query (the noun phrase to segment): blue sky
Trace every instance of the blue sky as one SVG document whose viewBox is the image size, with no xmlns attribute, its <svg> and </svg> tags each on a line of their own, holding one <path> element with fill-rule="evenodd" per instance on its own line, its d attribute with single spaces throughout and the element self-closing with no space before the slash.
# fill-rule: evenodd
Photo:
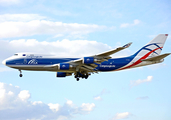
<svg viewBox="0 0 171 120">
<path fill-rule="evenodd" d="M 125 44 L 130 42 L 134 42 L 129 48 L 113 56 L 126 56 L 134 53 L 158 34 L 169 34 L 164 47 L 161 53 L 169 53 L 171 50 L 171 20 L 171 1 L 167 0 L 152 0 L 148 1 L 140 0 L 129 0 L 125 1 L 117 0 L 108 0 L 102 1 L 94 0 L 88 1 L 66 0 L 56 0 L 52 1 L 42 0 L 32 0 L 28 1 L 22 0 L 0 0 L 0 62 L 17 52 L 31 52 L 53 54 L 60 56 L 85 56 L 100 53 Z M 163 63 L 129 70 L 96 74 L 92 74 L 88 80 L 81 80 L 77 82 L 74 77 L 56 78 L 56 73 L 52 72 L 43 72 L 23 71 L 23 77 L 19 78 L 19 71 L 14 69 L 8 68 L 1 64 L 0 67 L 0 119 L 7 120 L 84 120 L 114 120 L 118 119 L 137 120 L 171 120 L 171 97 L 170 93 L 171 75 L 171 58 L 169 55 Z"/>
</svg>

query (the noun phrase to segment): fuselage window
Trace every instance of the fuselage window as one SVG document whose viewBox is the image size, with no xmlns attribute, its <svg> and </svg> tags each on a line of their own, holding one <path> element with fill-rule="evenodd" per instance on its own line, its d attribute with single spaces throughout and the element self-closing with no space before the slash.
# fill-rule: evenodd
<svg viewBox="0 0 171 120">
<path fill-rule="evenodd" d="M 26 54 L 23 54 L 23 56 L 26 56 Z"/>
</svg>

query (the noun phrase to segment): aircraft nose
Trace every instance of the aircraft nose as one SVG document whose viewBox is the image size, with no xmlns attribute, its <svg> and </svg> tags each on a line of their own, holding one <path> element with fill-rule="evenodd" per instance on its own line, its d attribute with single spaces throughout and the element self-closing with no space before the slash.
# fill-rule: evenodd
<svg viewBox="0 0 171 120">
<path fill-rule="evenodd" d="M 6 65 L 6 60 L 4 60 L 3 59 L 2 64 Z"/>
</svg>

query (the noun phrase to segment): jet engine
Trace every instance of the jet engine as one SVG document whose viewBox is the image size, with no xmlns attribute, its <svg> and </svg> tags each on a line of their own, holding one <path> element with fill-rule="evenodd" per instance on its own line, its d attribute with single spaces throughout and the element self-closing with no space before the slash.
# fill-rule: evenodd
<svg viewBox="0 0 171 120">
<path fill-rule="evenodd" d="M 61 72 L 57 72 L 56 75 L 56 77 L 62 77 L 71 76 L 73 74 L 71 73 Z"/>
<path fill-rule="evenodd" d="M 59 66 L 59 70 L 69 70 L 70 66 L 69 63 L 60 63 Z"/>
<path fill-rule="evenodd" d="M 84 57 L 83 60 L 83 64 L 90 64 L 94 63 L 94 57 Z"/>
</svg>

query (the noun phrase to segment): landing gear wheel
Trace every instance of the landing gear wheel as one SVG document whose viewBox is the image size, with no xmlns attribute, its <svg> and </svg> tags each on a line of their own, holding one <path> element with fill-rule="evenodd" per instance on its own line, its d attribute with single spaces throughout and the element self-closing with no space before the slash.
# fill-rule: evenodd
<svg viewBox="0 0 171 120">
<path fill-rule="evenodd" d="M 75 79 L 76 78 L 79 76 L 75 75 Z"/>
<path fill-rule="evenodd" d="M 76 78 L 77 81 L 79 81 L 79 78 Z"/>
<path fill-rule="evenodd" d="M 22 75 L 22 71 L 19 69 L 20 72 L 19 77 L 20 77 L 24 76 Z"/>
<path fill-rule="evenodd" d="M 20 74 L 18 75 L 21 77 L 24 75 Z"/>
<path fill-rule="evenodd" d="M 85 79 L 89 78 L 87 77 L 89 76 L 85 76 Z"/>
</svg>

